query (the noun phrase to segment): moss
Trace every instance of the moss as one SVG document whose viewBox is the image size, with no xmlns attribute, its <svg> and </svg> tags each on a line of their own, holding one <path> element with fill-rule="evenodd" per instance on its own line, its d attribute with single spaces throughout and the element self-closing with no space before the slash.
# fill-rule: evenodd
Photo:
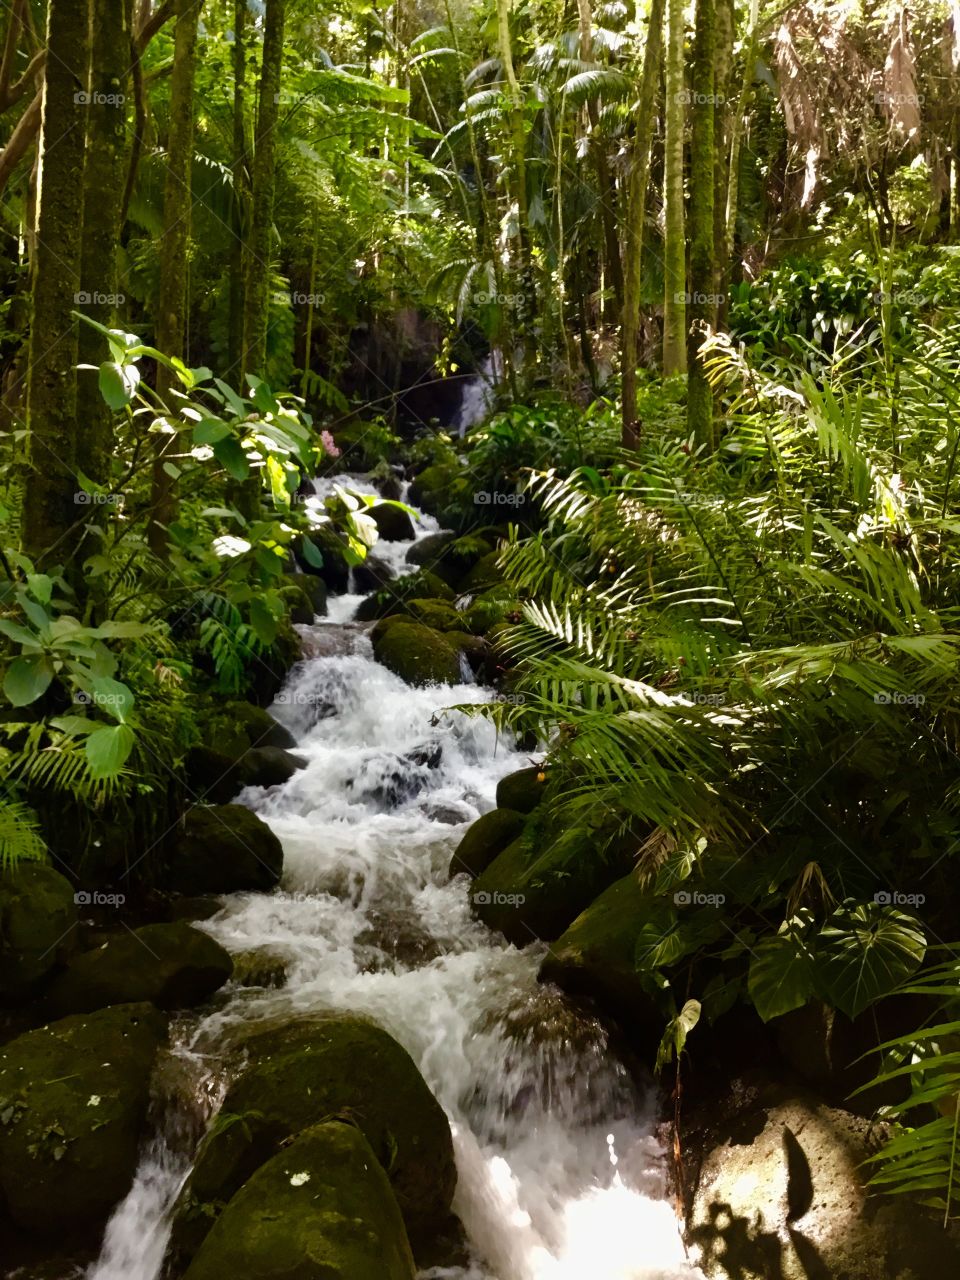
<svg viewBox="0 0 960 1280">
<path fill-rule="evenodd" d="M 93 1011 L 110 1005 L 149 1002 L 161 1009 L 189 1008 L 204 1002 L 231 977 L 233 965 L 229 954 L 212 937 L 183 923 L 149 925 L 113 936 L 101 946 L 76 957 L 64 973 L 57 977 L 46 995 L 49 1006 L 57 1016 Z"/>
<path fill-rule="evenodd" d="M 462 590 L 466 592 L 482 592 L 503 582 L 503 572 L 499 565 L 500 551 L 492 551 L 479 559 L 464 579 L 461 585 Z"/>
<path fill-rule="evenodd" d="M 416 621 L 435 630 L 444 632 L 459 631 L 463 628 L 463 616 L 447 600 L 413 599 L 406 604 L 406 613 Z"/>
<path fill-rule="evenodd" d="M 461 680 L 460 662 L 456 650 L 442 634 L 418 623 L 403 621 L 391 627 L 381 635 L 374 649 L 377 660 L 408 683 L 417 686 L 439 683 L 455 684 Z"/>
<path fill-rule="evenodd" d="M 496 793 L 496 802 L 498 807 L 512 809 L 525 814 L 530 812 L 542 801 L 546 788 L 546 773 L 535 765 L 507 775 L 498 782 Z"/>
<path fill-rule="evenodd" d="M 429 568 L 452 587 L 457 588 L 479 560 L 493 551 L 493 542 L 472 534 L 460 538 L 448 530 L 418 540 L 407 554 L 407 561 Z"/>
<path fill-rule="evenodd" d="M 518 620 L 521 607 L 509 587 L 501 586 L 477 596 L 464 613 L 464 621 L 467 629 L 477 635 L 485 634 L 498 624 L 507 621 Z"/>
<path fill-rule="evenodd" d="M 450 877 L 465 872 L 474 877 L 480 874 L 504 848 L 518 838 L 524 827 L 524 815 L 510 809 L 498 808 L 480 816 L 468 829 L 453 855 L 450 866 Z"/>
<path fill-rule="evenodd" d="M 218 1211 L 217 1204 L 229 1201 L 250 1174 L 296 1131 L 334 1115 L 349 1115 L 361 1129 L 376 1156 L 386 1168 L 412 1238 L 426 1238 L 447 1216 L 457 1178 L 448 1121 L 406 1051 L 378 1026 L 358 1017 L 334 1016 L 293 1025 L 249 1038 L 244 1047 L 254 1063 L 228 1090 L 219 1120 L 201 1144 L 193 1171 L 176 1210 L 174 1240 L 180 1256 L 187 1256 Z"/>
<path fill-rule="evenodd" d="M 27 994 L 31 988 L 69 954 L 77 942 L 75 928 L 77 916 L 73 885 L 53 868 L 41 863 L 24 863 L 0 876 L 0 994 L 16 998 Z"/>
<path fill-rule="evenodd" d="M 416 530 L 412 519 L 408 512 L 399 507 L 383 504 L 379 504 L 369 509 L 368 513 L 373 520 L 377 527 L 380 538 L 385 541 L 408 541 L 415 537 Z"/>
<path fill-rule="evenodd" d="M 407 602 L 413 599 L 431 599 L 453 602 L 455 593 L 437 575 L 425 570 L 421 570 L 416 573 L 397 578 L 386 587 L 361 602 L 355 616 L 358 621 L 370 621 L 403 611 Z"/>
<path fill-rule="evenodd" d="M 229 804 L 192 808 L 185 815 L 172 856 L 169 880 L 171 888 L 188 895 L 229 892 L 245 889 L 266 890 L 274 887 L 280 878 L 283 862 L 283 851 L 279 840 L 265 823 L 254 813 L 240 805 Z"/>
<path fill-rule="evenodd" d="M 147 1113 L 151 1070 L 165 1031 L 165 1020 L 151 1005 L 134 1003 L 65 1019 L 21 1036 L 0 1049 L 0 1186 L 9 1216 L 19 1227 L 45 1234 L 98 1224 L 129 1189 L 136 1166 Z"/>
<path fill-rule="evenodd" d="M 411 504 L 434 516 L 440 515 L 447 505 L 452 487 L 462 473 L 458 462 L 442 462 L 427 466 L 412 482 L 409 491 L 409 500 Z"/>
<path fill-rule="evenodd" d="M 284 1150 L 267 1162 L 230 1202 L 186 1273 L 185 1280 L 225 1280 L 229 1277 L 253 1276 L 265 1280 L 414 1280 L 415 1267 L 401 1216 L 386 1176 L 359 1129 L 335 1121 L 306 1129 Z"/>
</svg>

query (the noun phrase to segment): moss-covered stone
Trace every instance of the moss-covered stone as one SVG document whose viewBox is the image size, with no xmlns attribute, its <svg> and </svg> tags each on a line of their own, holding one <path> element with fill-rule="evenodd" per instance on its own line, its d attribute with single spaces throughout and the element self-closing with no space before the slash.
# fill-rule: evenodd
<svg viewBox="0 0 960 1280">
<path fill-rule="evenodd" d="M 310 597 L 299 584 L 285 580 L 279 588 L 278 593 L 284 604 L 288 617 L 292 623 L 300 625 L 310 625 L 314 620 L 314 608 Z"/>
<path fill-rule="evenodd" d="M 75 929 L 78 914 L 72 884 L 54 868 L 40 862 L 26 862 L 0 875 L 0 997 L 14 999 L 27 995 L 34 986 L 70 954 L 78 941 Z"/>
<path fill-rule="evenodd" d="M 240 700 L 232 700 L 221 705 L 208 717 L 202 717 L 202 735 L 204 743 L 221 754 L 237 758 L 250 748 L 265 747 L 291 748 L 296 745 L 296 740 L 287 728 L 274 719 L 267 710 L 251 703 Z"/>
<path fill-rule="evenodd" d="M 112 1005 L 148 1002 L 163 1010 L 187 1008 L 203 1003 L 231 977 L 233 965 L 229 954 L 211 936 L 184 923 L 152 924 L 135 930 L 112 935 L 103 945 L 75 957 L 64 973 L 57 976 L 47 993 L 47 1005 L 55 1016 L 89 1012 Z"/>
<path fill-rule="evenodd" d="M 448 505 L 450 490 L 461 474 L 461 468 L 457 462 L 440 462 L 427 467 L 412 481 L 409 491 L 409 500 L 411 504 L 434 516 L 438 516 Z"/>
<path fill-rule="evenodd" d="M 292 548 L 296 562 L 304 574 L 319 578 L 330 592 L 341 593 L 347 590 L 350 568 L 346 554 L 346 545 L 333 529 L 321 527 L 310 531 L 309 535 L 304 534 L 293 541 Z M 308 536 L 315 549 L 309 556 L 304 552 L 304 541 Z M 323 565 L 314 564 L 318 552 Z"/>
<path fill-rule="evenodd" d="M 506 621 L 514 621 L 519 617 L 521 608 L 520 604 L 513 595 L 510 588 L 503 586 L 477 596 L 463 614 L 466 629 L 477 635 L 484 635 L 497 625 Z"/>
<path fill-rule="evenodd" d="M 174 890 L 189 895 L 232 892 L 239 890 L 268 890 L 275 886 L 282 874 L 283 852 L 279 839 L 257 815 L 240 805 L 195 806 L 184 816 L 172 854 L 168 883 Z"/>
<path fill-rule="evenodd" d="M 497 808 L 481 816 L 469 827 L 453 855 L 450 866 L 450 877 L 466 872 L 474 878 L 485 870 L 497 855 L 521 835 L 525 820 L 524 815 L 505 808 Z"/>
<path fill-rule="evenodd" d="M 388 1180 L 362 1133 L 351 1125 L 334 1121 L 306 1129 L 284 1150 L 267 1162 L 229 1203 L 186 1273 L 185 1280 L 388 1280 L 414 1280 L 415 1268 L 403 1222 Z"/>
<path fill-rule="evenodd" d="M 501 583 L 503 579 L 503 573 L 499 565 L 499 551 L 493 550 L 479 559 L 461 583 L 461 590 L 465 592 L 483 592 Z"/>
<path fill-rule="evenodd" d="M 271 646 L 262 653 L 247 668 L 250 696 L 257 705 L 266 706 L 273 700 L 282 687 L 288 673 L 302 656 L 302 639 L 288 620 L 282 620 L 278 626 L 276 638 Z"/>
<path fill-rule="evenodd" d="M 414 522 L 409 513 L 400 507 L 383 504 L 378 504 L 369 509 L 368 514 L 377 526 L 379 537 L 384 541 L 407 541 L 413 539 L 416 533 Z"/>
<path fill-rule="evenodd" d="M 446 632 L 455 632 L 463 630 L 463 616 L 448 601 L 431 599 L 412 599 L 405 605 L 405 613 L 414 620 L 437 631 Z"/>
<path fill-rule="evenodd" d="M 546 788 L 546 773 L 538 766 L 531 766 L 507 775 L 498 782 L 496 793 L 496 802 L 499 807 L 512 809 L 522 813 L 529 813 L 541 802 Z"/>
<path fill-rule="evenodd" d="M 335 1115 L 349 1116 L 358 1126 L 387 1171 L 412 1239 L 425 1238 L 446 1219 L 457 1179 L 448 1121 L 406 1051 L 378 1026 L 359 1017 L 331 1015 L 251 1037 L 243 1046 L 254 1062 L 229 1089 L 219 1116 L 201 1145 L 195 1165 L 176 1208 L 173 1245 L 178 1258 L 190 1257 L 221 1208 L 292 1133 Z"/>
<path fill-rule="evenodd" d="M 373 647 L 376 659 L 408 683 L 415 686 L 423 686 L 436 683 L 456 684 L 462 679 L 457 651 L 442 634 L 418 623 L 403 621 L 385 631 Z"/>
<path fill-rule="evenodd" d="M 149 1004 L 119 1006 L 62 1020 L 23 1035 L 0 1049 L 0 1189 L 10 1218 L 23 1229 L 47 1235 L 87 1227 L 102 1220 L 129 1189 L 135 1171 L 147 1113 L 150 1077 L 156 1054 L 165 1034 L 165 1019 Z"/>
<path fill-rule="evenodd" d="M 386 587 L 363 600 L 358 607 L 354 618 L 359 621 L 372 621 L 404 610 L 408 601 L 419 598 L 453 601 L 454 593 L 442 580 L 432 573 L 422 570 L 415 573 L 397 578 Z"/>
<path fill-rule="evenodd" d="M 493 544 L 489 541 L 471 534 L 461 537 L 450 531 L 443 531 L 417 541 L 407 554 L 408 562 L 422 566 L 432 571 L 452 587 L 457 588 L 479 561 L 493 550 Z"/>
</svg>

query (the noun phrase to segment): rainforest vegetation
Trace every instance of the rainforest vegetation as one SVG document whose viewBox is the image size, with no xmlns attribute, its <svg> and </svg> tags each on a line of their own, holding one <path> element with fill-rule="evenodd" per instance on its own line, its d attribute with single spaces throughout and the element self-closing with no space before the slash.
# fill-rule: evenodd
<svg viewBox="0 0 960 1280">
<path fill-rule="evenodd" d="M 550 1274 L 486 1256 L 458 1199 L 449 1128 L 407 1051 L 344 1005 L 337 1034 L 307 1047 L 338 1082 L 302 1112 L 274 1116 L 271 1098 L 299 1098 L 306 1042 L 271 1025 L 248 1076 L 223 1068 L 230 1091 L 187 1182 L 155 1216 L 156 1257 L 93 1272 L 109 1214 L 127 1196 L 168 1087 L 148 1084 L 172 1015 L 284 980 L 245 971 L 215 924 L 227 894 L 284 894 L 293 847 L 270 828 L 270 803 L 302 774 L 296 682 L 340 627 L 410 690 L 435 689 L 436 717 L 490 725 L 523 765 L 469 807 L 434 819 L 460 898 L 504 947 L 533 948 L 541 979 L 623 1041 L 633 1074 L 658 1088 L 670 1206 L 705 1277 L 934 1277 L 955 1271 L 960 1251 L 960 18 L 957 0 L 688 0 L 3 0 L 0 35 L 0 1274 L 31 1280 L 219 1280 L 244 1274 L 537 1280 Z M 792 1106 L 864 1127 L 855 1147 L 857 1224 L 830 1217 L 810 1263 L 797 1161 L 819 1169 L 792 1119 L 770 1121 L 790 1206 L 737 1234 L 697 1205 L 739 1080 L 759 1065 Z M 277 1170 L 291 1141 L 308 1169 L 350 1171 L 324 1187 L 317 1247 Z M 428 778 L 441 756 L 397 749 L 401 763 L 375 793 L 383 813 L 412 802 L 397 768 Z M 409 1099 L 408 1120 L 370 1120 L 378 1074 Z M 127 1064 L 115 1088 L 87 1071 L 105 1045 Z M 249 1214 L 275 1196 L 284 1248 Z M 598 1268 L 600 1280 L 654 1274 L 638 1239 L 635 1271 Z M 343 1214 L 369 1223 L 365 1245 L 337 1234 Z M 190 1158 L 223 1092 L 209 1083 Z M 315 1268 L 283 1272 L 283 1248 Z"/>
</svg>

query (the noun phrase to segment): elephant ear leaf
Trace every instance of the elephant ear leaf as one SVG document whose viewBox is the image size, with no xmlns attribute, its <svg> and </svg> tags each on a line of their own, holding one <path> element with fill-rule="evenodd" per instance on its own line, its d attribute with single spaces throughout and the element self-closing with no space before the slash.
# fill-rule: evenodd
<svg viewBox="0 0 960 1280">
<path fill-rule="evenodd" d="M 917 920 L 885 904 L 870 902 L 840 907 L 826 923 L 818 938 L 816 973 L 820 993 L 830 1003 L 852 1018 L 863 1012 L 870 1004 L 894 991 L 917 970 L 923 961 L 926 947 L 925 935 Z"/>
<path fill-rule="evenodd" d="M 115 778 L 121 771 L 134 746 L 135 739 L 133 731 L 129 725 L 121 723 L 113 726 L 106 726 L 95 731 L 88 736 L 85 746 L 85 754 L 93 777 L 101 781 Z"/>
<path fill-rule="evenodd" d="M 793 919 L 784 922 L 777 934 L 760 940 L 753 946 L 747 985 L 749 995 L 759 1015 L 765 1022 L 802 1006 L 816 994 L 814 975 L 814 960 L 799 920 Z"/>
</svg>

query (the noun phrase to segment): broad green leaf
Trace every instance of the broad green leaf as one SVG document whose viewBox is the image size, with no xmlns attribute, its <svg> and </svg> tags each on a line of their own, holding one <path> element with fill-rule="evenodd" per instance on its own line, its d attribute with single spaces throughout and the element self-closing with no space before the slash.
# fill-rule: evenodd
<svg viewBox="0 0 960 1280">
<path fill-rule="evenodd" d="M 824 998 L 852 1018 L 864 1011 L 870 1004 L 893 991 L 917 970 L 925 956 L 926 938 L 917 920 L 889 906 L 870 902 L 851 907 L 840 907 L 830 918 L 821 931 L 817 944 L 816 978 Z"/>
<path fill-rule="evenodd" d="M 308 565 L 314 568 L 322 568 L 324 564 L 323 556 L 316 544 L 308 537 L 302 538 L 301 548 L 302 554 Z"/>
<path fill-rule="evenodd" d="M 139 369 L 133 364 L 121 364 L 115 361 L 101 363 L 99 371 L 99 389 L 104 400 L 110 409 L 116 412 L 128 405 L 136 392 L 140 378 Z"/>
<path fill-rule="evenodd" d="M 45 654 L 19 656 L 11 664 L 7 670 L 3 685 L 4 694 L 12 705 L 17 707 L 29 705 L 42 696 L 49 686 L 54 676 L 54 669 L 51 659 Z"/>
<path fill-rule="evenodd" d="M 212 445 L 233 435 L 233 426 L 216 418 L 207 418 L 196 424 L 193 431 L 193 441 L 195 446 Z"/>
<path fill-rule="evenodd" d="M 93 680 L 91 689 L 95 705 L 118 721 L 124 722 L 132 709 L 134 701 L 134 695 L 124 683 L 108 677 L 99 677 Z"/>
<path fill-rule="evenodd" d="M 218 378 L 214 378 L 214 382 L 216 386 L 220 391 L 234 415 L 241 418 L 245 416 L 247 412 L 247 408 L 244 402 L 230 386 Z"/>
<path fill-rule="evenodd" d="M 235 438 L 229 437 L 216 442 L 213 447 L 215 457 L 233 479 L 240 481 L 245 480 L 249 475 L 249 464 L 245 453 L 239 442 Z"/>
<path fill-rule="evenodd" d="M 19 624 L 8 619 L 0 619 L 0 633 L 17 643 L 32 648 L 38 648 L 39 644 L 36 635 Z"/>
<path fill-rule="evenodd" d="M 28 574 L 27 579 L 27 585 L 35 599 L 44 605 L 49 604 L 52 597 L 53 581 L 47 574 Z"/>
<path fill-rule="evenodd" d="M 278 627 L 277 622 L 270 610 L 261 598 L 255 598 L 251 600 L 249 610 L 250 622 L 258 638 L 266 646 L 272 645 L 276 638 Z"/>
<path fill-rule="evenodd" d="M 753 947 L 747 985 L 750 997 L 762 1020 L 767 1021 L 805 1005 L 815 993 L 813 958 L 809 947 L 800 930 L 787 920 L 776 935 L 761 939 Z"/>
<path fill-rule="evenodd" d="M 99 728 L 86 739 L 85 753 L 93 777 L 99 780 L 103 780 L 117 776 L 122 769 L 134 746 L 135 738 L 133 730 L 126 723 Z"/>
</svg>

